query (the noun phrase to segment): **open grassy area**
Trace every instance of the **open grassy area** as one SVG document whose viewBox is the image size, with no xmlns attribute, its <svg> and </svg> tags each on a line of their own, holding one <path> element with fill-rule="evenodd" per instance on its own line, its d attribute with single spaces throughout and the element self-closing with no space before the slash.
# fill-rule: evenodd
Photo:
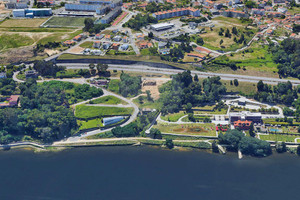
<svg viewBox="0 0 300 200">
<path fill-rule="evenodd" d="M 161 132 L 166 133 L 172 133 L 186 135 L 190 135 L 209 136 L 216 136 L 216 132 L 215 125 L 211 123 L 199 124 L 165 124 L 159 123 L 152 128 L 158 128 Z"/>
<path fill-rule="evenodd" d="M 133 108 L 128 108 L 110 107 L 99 107 L 95 106 L 78 105 L 75 109 L 75 115 L 77 118 L 86 119 L 97 117 L 109 116 L 118 115 L 129 115 L 133 112 Z"/>
<path fill-rule="evenodd" d="M 52 17 L 45 25 L 45 27 L 49 26 L 58 27 L 79 27 L 84 26 L 84 20 L 87 18 L 83 17 Z"/>
<path fill-rule="evenodd" d="M 235 36 L 238 40 L 243 33 L 244 35 L 247 43 L 252 38 L 257 31 L 257 29 L 250 26 L 250 30 L 246 30 L 247 23 L 242 23 L 239 19 L 226 17 L 217 17 L 213 19 L 212 20 L 215 25 L 212 29 L 207 27 L 202 27 L 200 28 L 205 28 L 206 33 L 200 34 L 199 36 L 203 38 L 204 42 L 204 46 L 211 49 L 216 50 L 230 51 L 235 50 L 245 45 L 243 44 L 237 43 L 233 40 Z M 237 35 L 232 34 L 231 37 L 225 37 L 225 32 L 228 27 L 230 34 L 233 27 L 235 27 L 239 30 Z M 219 32 L 222 27 L 225 30 L 222 37 L 219 34 Z M 198 36 L 196 34 L 191 40 L 196 41 Z M 252 31 L 252 33 L 248 35 L 245 33 Z M 222 39 L 224 43 L 220 44 L 220 42 Z"/>
<path fill-rule="evenodd" d="M 227 113 L 227 109 L 225 108 L 220 109 L 222 110 L 207 111 L 194 111 L 194 114 L 209 114 L 210 115 L 215 114 L 219 115 L 217 114 L 226 114 Z"/>
<path fill-rule="evenodd" d="M 281 135 L 283 134 L 271 134 L 267 135 L 260 135 L 260 139 L 264 140 L 277 141 L 289 142 L 293 142 L 295 141 L 295 137 L 296 138 L 300 137 L 300 136 L 283 135 Z"/>
<path fill-rule="evenodd" d="M 114 96 L 105 96 L 100 98 L 99 98 L 95 100 L 91 101 L 94 104 L 107 104 L 114 105 L 121 104 L 125 105 L 128 103 Z"/>
<path fill-rule="evenodd" d="M 10 28 L 15 27 L 38 27 L 48 19 L 49 18 L 35 18 L 33 19 L 10 19 L 6 20 L 0 24 L 0 27 L 6 27 Z"/>
<path fill-rule="evenodd" d="M 108 86 L 108 90 L 115 93 L 119 93 L 119 86 L 120 80 L 116 79 L 112 79 L 112 81 L 111 79 Z"/>
<path fill-rule="evenodd" d="M 238 92 L 243 95 L 254 95 L 256 92 L 257 91 L 257 87 L 255 83 L 243 82 L 239 82 L 239 85 L 237 86 L 232 85 L 231 86 L 230 81 L 225 80 L 221 80 L 226 87 L 227 88 L 227 92 Z"/>
<path fill-rule="evenodd" d="M 137 105 L 138 105 L 139 108 L 145 108 L 156 109 L 160 109 L 162 105 L 161 104 L 158 100 L 154 101 L 148 101 L 147 98 L 148 97 L 142 96 L 143 97 L 143 101 L 141 103 L 138 98 L 133 100 L 133 102 Z"/>
<path fill-rule="evenodd" d="M 79 45 L 80 47 L 85 48 L 92 48 L 93 47 L 93 43 L 95 42 L 90 41 L 86 41 L 88 42 L 85 42 Z"/>
<path fill-rule="evenodd" d="M 161 119 L 165 120 L 166 121 L 173 122 L 177 122 L 179 119 L 180 118 L 184 116 L 185 114 L 186 116 L 185 112 L 181 111 L 178 113 L 173 113 L 165 115 L 166 116 L 161 115 Z"/>
<path fill-rule="evenodd" d="M 19 47 L 32 45 L 34 42 L 35 41 L 31 38 L 27 36 L 23 36 L 19 34 L 3 34 L 1 35 L 0 36 L 0 51 L 2 51 L 6 49 L 13 48 L 17 48 Z"/>
<path fill-rule="evenodd" d="M 175 146 L 184 147 L 196 148 L 203 149 L 210 149 L 211 147 L 211 145 L 209 143 L 205 142 L 197 141 L 193 142 L 189 141 L 188 142 L 182 141 L 174 141 L 174 144 Z"/>
<path fill-rule="evenodd" d="M 81 33 L 82 33 L 82 30 L 77 30 L 75 31 L 71 29 L 66 32 L 60 32 L 51 34 L 43 38 L 38 41 L 39 44 L 45 44 L 49 42 L 61 42 L 63 41 L 72 39 L 72 38 Z"/>
<path fill-rule="evenodd" d="M 91 119 L 93 120 L 83 121 L 78 120 L 79 130 L 81 130 L 93 128 L 98 128 L 103 127 L 103 125 L 101 121 L 103 119 Z"/>
</svg>

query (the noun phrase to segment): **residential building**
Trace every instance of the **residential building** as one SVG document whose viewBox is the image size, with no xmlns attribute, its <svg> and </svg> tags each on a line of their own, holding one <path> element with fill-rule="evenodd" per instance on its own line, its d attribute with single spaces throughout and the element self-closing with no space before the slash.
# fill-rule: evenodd
<svg viewBox="0 0 300 200">
<path fill-rule="evenodd" d="M 120 42 L 122 40 L 122 36 L 118 35 L 117 35 L 112 39 L 116 42 Z"/>
<path fill-rule="evenodd" d="M 122 39 L 123 42 L 126 43 L 128 42 L 128 37 L 126 36 L 125 35 Z"/>
<path fill-rule="evenodd" d="M 96 48 L 100 48 L 101 42 L 100 41 L 96 41 L 93 43 L 93 47 Z"/>
<path fill-rule="evenodd" d="M 265 10 L 264 9 L 260 9 L 252 8 L 251 13 L 253 15 L 264 15 L 265 14 Z"/>
<path fill-rule="evenodd" d="M 34 70 L 28 70 L 30 71 L 25 71 L 25 75 L 26 79 L 31 78 L 37 78 L 38 77 L 38 73 Z"/>
<path fill-rule="evenodd" d="M 117 51 L 120 45 L 121 44 L 115 43 L 113 43 L 111 47 L 112 49 Z"/>
<path fill-rule="evenodd" d="M 151 42 L 145 41 L 140 41 L 142 42 L 138 42 L 137 44 L 140 49 L 142 49 L 149 48 L 153 46 Z"/>
<path fill-rule="evenodd" d="M 103 43 L 102 46 L 103 49 L 106 50 L 110 48 L 111 44 L 112 43 Z"/>
<path fill-rule="evenodd" d="M 105 16 L 104 17 L 100 19 L 100 23 L 103 24 L 109 24 L 111 22 L 122 12 L 121 7 L 122 6 L 118 6 L 116 7 Z"/>
<path fill-rule="evenodd" d="M 278 7 L 278 12 L 284 13 L 284 14 L 289 10 L 286 8 L 282 7 Z"/>
<path fill-rule="evenodd" d="M 137 40 L 141 40 L 140 41 L 144 40 L 144 34 L 140 33 L 137 33 L 136 36 Z"/>
<path fill-rule="evenodd" d="M 243 17 L 246 18 L 248 17 L 248 13 L 247 15 L 245 12 L 233 10 L 223 10 L 225 11 L 221 12 L 222 15 L 226 17 L 230 17 L 239 18 Z"/>
<path fill-rule="evenodd" d="M 105 35 L 103 34 L 96 34 L 95 37 L 95 39 L 101 40 Z"/>
<path fill-rule="evenodd" d="M 128 50 L 129 46 L 128 44 L 122 44 L 119 48 L 119 50 L 124 51 Z"/>
<path fill-rule="evenodd" d="M 156 12 L 152 14 L 153 16 L 154 17 L 159 20 L 175 17 L 184 16 L 189 15 L 195 17 L 199 17 L 200 15 L 200 11 L 201 10 L 189 7 L 187 8 L 178 8 L 170 10 L 158 12 Z"/>
<path fill-rule="evenodd" d="M 67 46 L 71 46 L 75 44 L 75 41 L 71 40 L 68 40 L 62 43 L 64 44 L 62 45 Z"/>
<path fill-rule="evenodd" d="M 239 121 L 235 121 L 234 123 L 234 127 L 237 128 L 241 129 L 242 130 L 249 130 L 252 123 L 252 122 L 247 120 L 245 121 L 237 120 Z"/>
<path fill-rule="evenodd" d="M 13 107 L 18 105 L 19 99 L 19 95 L 11 95 L 10 97 L 6 99 L 6 102 L 1 102 L 0 104 L 0 108 L 7 107 Z"/>
<path fill-rule="evenodd" d="M 247 121 L 252 121 L 254 123 L 262 123 L 262 117 L 261 113 L 242 112 L 238 112 L 234 113 L 230 113 L 229 116 L 229 120 L 232 125 L 234 122 L 239 120 L 244 121 L 249 120 Z"/>
</svg>

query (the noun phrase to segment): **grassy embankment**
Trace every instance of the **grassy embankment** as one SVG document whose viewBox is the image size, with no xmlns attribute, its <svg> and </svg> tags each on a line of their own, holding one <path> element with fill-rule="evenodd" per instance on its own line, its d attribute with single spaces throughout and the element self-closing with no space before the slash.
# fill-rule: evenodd
<svg viewBox="0 0 300 200">
<path fill-rule="evenodd" d="M 160 101 L 158 100 L 152 101 L 148 101 L 146 96 L 142 96 L 142 99 L 144 100 L 140 101 L 139 98 L 134 99 L 133 102 L 140 108 L 145 108 L 156 109 L 160 109 L 161 107 L 162 106 Z"/>
<path fill-rule="evenodd" d="M 92 101 L 89 103 L 96 104 L 105 104 L 116 105 L 120 104 L 125 105 L 128 103 L 114 96 L 108 95 L 110 96 L 105 96 Z"/>
<path fill-rule="evenodd" d="M 6 50 L 6 49 L 15 48 L 32 45 L 34 42 L 34 41 L 31 37 L 19 35 L 20 34 L 4 34 L 0 35 L 0 52 Z"/>
<path fill-rule="evenodd" d="M 81 105 L 77 105 L 75 109 L 75 116 L 78 118 L 83 119 L 87 119 L 97 117 L 109 116 L 118 115 L 129 115 L 133 112 L 133 108 L 106 107 L 91 106 Z"/>
<path fill-rule="evenodd" d="M 115 93 L 119 94 L 119 86 L 120 80 L 118 79 L 113 79 L 111 80 L 110 81 L 108 86 L 108 90 Z"/>
</svg>

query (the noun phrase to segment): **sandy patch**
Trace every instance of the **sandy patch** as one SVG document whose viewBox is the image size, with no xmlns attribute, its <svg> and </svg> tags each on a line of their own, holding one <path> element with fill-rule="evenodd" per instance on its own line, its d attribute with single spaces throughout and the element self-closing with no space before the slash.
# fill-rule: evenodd
<svg viewBox="0 0 300 200">
<path fill-rule="evenodd" d="M 79 46 L 78 46 L 76 47 L 75 47 L 69 50 L 69 53 L 73 53 L 78 54 L 80 53 L 85 49 Z"/>
<path fill-rule="evenodd" d="M 152 79 L 154 80 L 147 80 L 147 82 L 151 81 L 152 82 L 156 82 L 156 85 L 145 85 L 143 84 L 142 88 L 142 92 L 147 92 L 145 91 L 149 90 L 153 99 L 156 100 L 158 99 L 160 94 L 158 88 L 163 84 L 167 82 L 167 80 L 158 80 Z"/>
<path fill-rule="evenodd" d="M 60 52 L 58 50 L 46 49 L 43 51 L 49 56 L 55 55 L 56 54 Z"/>
</svg>

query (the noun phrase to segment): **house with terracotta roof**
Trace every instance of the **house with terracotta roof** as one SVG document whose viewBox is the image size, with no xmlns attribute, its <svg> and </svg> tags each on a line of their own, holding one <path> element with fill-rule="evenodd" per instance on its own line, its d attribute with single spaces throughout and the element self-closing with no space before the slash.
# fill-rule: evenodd
<svg viewBox="0 0 300 200">
<path fill-rule="evenodd" d="M 74 37 L 73 40 L 79 42 L 77 41 L 81 41 L 82 37 L 82 35 L 78 35 Z"/>
<path fill-rule="evenodd" d="M 9 107 L 13 107 L 18 105 L 19 99 L 19 95 L 12 95 L 8 98 L 7 98 L 5 102 L 1 102 L 0 104 L 0 108 Z"/>
<path fill-rule="evenodd" d="M 147 41 L 140 41 L 142 42 L 138 42 L 137 44 L 140 49 L 150 48 L 153 47 L 152 43 Z"/>
<path fill-rule="evenodd" d="M 110 41 L 111 39 L 111 35 L 105 35 L 105 40 L 106 40 Z"/>
<path fill-rule="evenodd" d="M 119 49 L 120 44 L 116 43 L 113 43 L 111 47 L 112 49 L 117 50 Z"/>
<path fill-rule="evenodd" d="M 239 120 L 234 122 L 234 127 L 236 128 L 240 128 L 242 130 L 249 130 L 252 123 L 252 121 L 244 120 L 246 121 Z"/>
<path fill-rule="evenodd" d="M 65 46 L 71 46 L 75 44 L 75 41 L 71 40 L 66 40 L 68 41 L 64 41 L 63 44 Z"/>
<path fill-rule="evenodd" d="M 93 47 L 96 48 L 100 48 L 101 42 L 100 41 L 96 41 L 93 43 Z"/>
</svg>

